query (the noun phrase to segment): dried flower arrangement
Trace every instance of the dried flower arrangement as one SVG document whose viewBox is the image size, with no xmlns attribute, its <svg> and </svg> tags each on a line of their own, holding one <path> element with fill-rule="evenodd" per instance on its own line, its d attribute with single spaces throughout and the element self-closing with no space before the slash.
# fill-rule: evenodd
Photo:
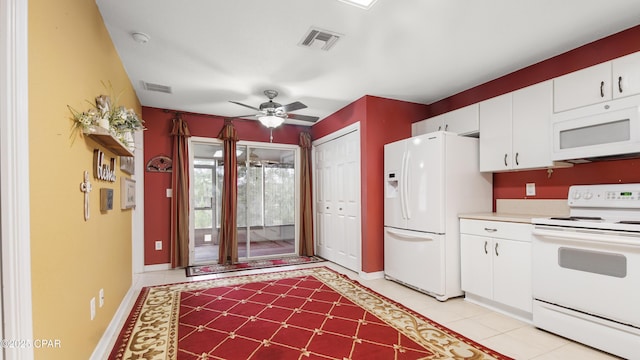
<svg viewBox="0 0 640 360">
<path fill-rule="evenodd" d="M 92 107 L 84 112 L 80 112 L 68 106 L 72 114 L 73 126 L 73 130 L 79 130 L 86 134 L 95 131 L 95 127 L 99 126 L 107 130 L 116 138 L 127 145 L 131 140 L 132 133 L 138 130 L 144 130 L 143 121 L 132 109 L 126 109 L 125 107 L 117 105 L 117 99 L 112 103 L 110 96 L 104 95 L 100 95 L 95 98 L 95 103 L 88 102 Z"/>
</svg>

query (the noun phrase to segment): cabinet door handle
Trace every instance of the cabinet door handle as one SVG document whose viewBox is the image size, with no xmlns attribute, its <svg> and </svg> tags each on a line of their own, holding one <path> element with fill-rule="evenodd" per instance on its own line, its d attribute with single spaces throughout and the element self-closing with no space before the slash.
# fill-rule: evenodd
<svg viewBox="0 0 640 360">
<path fill-rule="evenodd" d="M 339 208 L 340 211 L 342 211 L 342 208 Z"/>
<path fill-rule="evenodd" d="M 448 131 L 448 124 L 446 124 L 445 127 L 445 131 Z"/>
<path fill-rule="evenodd" d="M 329 208 L 329 206 L 326 206 L 327 211 Z"/>
<path fill-rule="evenodd" d="M 494 249 L 496 257 L 497 256 L 499 256 L 498 249 L 498 244 L 496 241 Z"/>
<path fill-rule="evenodd" d="M 605 82 L 603 81 L 601 81 L 600 87 L 600 91 L 601 97 L 604 97 L 604 86 Z"/>
<path fill-rule="evenodd" d="M 505 153 L 504 158 L 504 165 L 507 166 L 508 166 L 507 162 L 507 158 L 508 154 Z"/>
<path fill-rule="evenodd" d="M 443 126 L 439 126 L 438 129 L 438 131 L 441 131 L 442 127 Z"/>
<path fill-rule="evenodd" d="M 493 228 L 489 228 L 485 227 L 484 230 L 488 232 L 492 233 L 497 231 L 497 229 Z"/>
<path fill-rule="evenodd" d="M 622 85 L 622 76 L 619 76 L 618 81 L 618 85 L 619 93 L 622 93 L 623 92 Z"/>
<path fill-rule="evenodd" d="M 488 241 L 485 241 L 484 246 L 484 250 L 485 254 L 488 254 L 487 245 L 488 245 Z"/>
<path fill-rule="evenodd" d="M 519 156 L 519 154 L 520 153 L 516 152 L 515 157 L 515 161 L 516 165 L 519 165 L 519 158 L 518 160 Z"/>
</svg>

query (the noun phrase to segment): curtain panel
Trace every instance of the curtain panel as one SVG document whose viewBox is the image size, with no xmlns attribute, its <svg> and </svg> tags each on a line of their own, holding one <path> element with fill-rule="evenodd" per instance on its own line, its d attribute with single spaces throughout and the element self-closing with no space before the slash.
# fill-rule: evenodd
<svg viewBox="0 0 640 360">
<path fill-rule="evenodd" d="M 235 128 L 230 120 L 225 120 L 225 124 L 217 137 L 223 141 L 223 154 L 224 170 L 222 195 L 221 223 L 219 253 L 218 260 L 219 264 L 234 263 L 238 263 L 237 236 L 237 163 L 236 144 L 238 140 L 237 133 Z"/>
<path fill-rule="evenodd" d="M 300 189 L 301 193 L 300 200 L 300 209 L 301 213 L 300 218 L 299 245 L 299 251 L 300 255 L 310 256 L 314 256 L 313 229 L 312 194 L 311 150 L 312 152 L 311 135 L 307 132 L 301 132 L 299 144 L 301 148 L 301 174 L 300 178 L 301 184 Z"/>
<path fill-rule="evenodd" d="M 171 133 L 173 140 L 173 158 L 172 181 L 171 216 L 171 232 L 170 255 L 172 268 L 185 267 L 189 265 L 189 176 L 188 147 L 187 138 L 191 136 L 187 123 L 178 115 L 173 120 L 173 127 Z"/>
</svg>

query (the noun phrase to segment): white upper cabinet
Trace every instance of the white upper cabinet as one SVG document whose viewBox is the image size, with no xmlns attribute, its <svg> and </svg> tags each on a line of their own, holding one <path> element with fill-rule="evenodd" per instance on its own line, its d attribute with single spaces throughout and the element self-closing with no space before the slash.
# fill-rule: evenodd
<svg viewBox="0 0 640 360">
<path fill-rule="evenodd" d="M 480 116 L 480 135 L 479 142 L 480 164 L 479 168 L 481 172 L 487 172 L 511 170 L 512 168 L 512 94 L 510 93 L 481 102 L 479 110 Z"/>
<path fill-rule="evenodd" d="M 611 64 L 607 62 L 568 74 L 554 79 L 554 112 L 559 112 L 601 102 L 606 101 L 611 99 Z"/>
<path fill-rule="evenodd" d="M 554 79 L 554 112 L 559 112 L 607 101 L 640 93 L 640 53 L 635 53 L 620 58 L 583 69 Z"/>
<path fill-rule="evenodd" d="M 479 129 L 479 104 L 477 103 L 450 112 L 445 114 L 444 126 L 443 130 L 453 132 L 462 135 L 468 135 L 478 133 Z"/>
<path fill-rule="evenodd" d="M 613 98 L 619 98 L 634 95 L 640 93 L 640 52 L 639 52 L 616 59 L 612 61 L 613 84 Z"/>
<path fill-rule="evenodd" d="M 477 103 L 424 120 L 412 124 L 412 136 L 420 135 L 436 131 L 447 131 L 456 133 L 462 135 L 469 135 L 478 133 L 479 129 L 479 104 Z"/>
<path fill-rule="evenodd" d="M 416 136 L 438 131 L 443 129 L 445 113 L 437 116 L 432 117 L 425 120 L 419 121 L 412 124 L 412 136 Z"/>
<path fill-rule="evenodd" d="M 513 139 L 512 148 L 514 158 L 512 164 L 514 169 L 548 167 L 556 165 L 551 160 L 551 147 L 550 124 L 552 112 L 552 81 L 546 81 L 513 92 L 512 105 L 513 114 L 512 135 Z"/>
<path fill-rule="evenodd" d="M 549 129 L 552 110 L 552 81 L 547 81 L 484 101 L 480 103 L 480 171 L 487 172 L 540 168 L 556 165 L 551 161 L 550 153 L 551 149 Z"/>
</svg>

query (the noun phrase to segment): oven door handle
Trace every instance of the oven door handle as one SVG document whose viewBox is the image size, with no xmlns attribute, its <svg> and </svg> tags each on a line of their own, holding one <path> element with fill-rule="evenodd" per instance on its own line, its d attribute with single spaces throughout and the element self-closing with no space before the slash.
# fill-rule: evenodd
<svg viewBox="0 0 640 360">
<path fill-rule="evenodd" d="M 577 232 L 567 231 L 558 231 L 534 228 L 532 234 L 539 237 L 548 238 L 562 239 L 568 242 L 582 242 L 587 241 L 595 243 L 624 245 L 638 247 L 640 244 L 636 238 L 627 240 L 622 236 L 611 235 L 600 233 Z"/>
</svg>

